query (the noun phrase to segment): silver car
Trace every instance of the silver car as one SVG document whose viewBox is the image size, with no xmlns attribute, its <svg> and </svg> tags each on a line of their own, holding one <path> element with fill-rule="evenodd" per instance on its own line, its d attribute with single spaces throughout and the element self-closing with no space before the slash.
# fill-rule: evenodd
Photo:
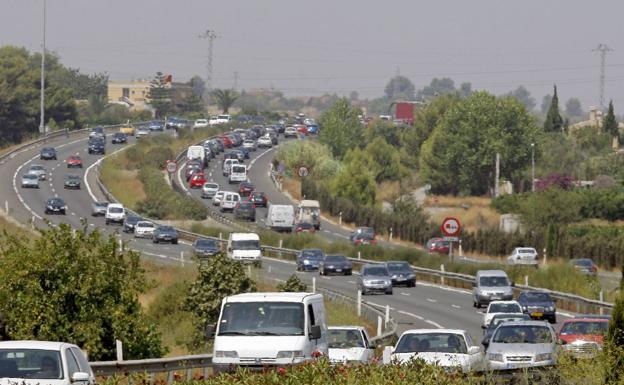
<svg viewBox="0 0 624 385">
<path fill-rule="evenodd" d="M 39 188 L 39 177 L 37 174 L 31 173 L 27 173 L 22 176 L 21 183 L 21 187 L 26 188 Z"/>
<path fill-rule="evenodd" d="M 95 202 L 92 204 L 92 208 L 91 215 L 94 216 L 104 216 L 106 213 L 109 202 Z"/>
<path fill-rule="evenodd" d="M 34 164 L 30 166 L 28 173 L 30 174 L 34 174 L 38 176 L 40 180 L 45 180 L 47 172 L 44 166 L 38 164 Z"/>
<path fill-rule="evenodd" d="M 363 295 L 374 292 L 382 292 L 390 295 L 393 293 L 392 286 L 392 280 L 390 274 L 385 266 L 386 265 L 366 264 L 361 269 L 357 284 Z"/>
<path fill-rule="evenodd" d="M 541 321 L 519 321 L 502 323 L 494 332 L 490 340 L 486 356 L 490 370 L 510 370 L 524 368 L 549 366 L 556 364 L 557 354 L 556 334 L 553 329 L 548 323 Z"/>
<path fill-rule="evenodd" d="M 214 197 L 219 190 L 219 184 L 211 182 L 210 182 L 203 184 L 201 196 L 203 198 L 210 198 Z"/>
<path fill-rule="evenodd" d="M 243 148 L 244 148 L 250 151 L 256 151 L 257 148 L 256 141 L 252 139 L 245 139 L 243 143 Z"/>
</svg>

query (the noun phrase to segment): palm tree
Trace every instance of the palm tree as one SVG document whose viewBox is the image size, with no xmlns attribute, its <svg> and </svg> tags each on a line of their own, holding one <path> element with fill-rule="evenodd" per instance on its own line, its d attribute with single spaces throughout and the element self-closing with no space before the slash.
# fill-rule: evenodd
<svg viewBox="0 0 624 385">
<path fill-rule="evenodd" d="M 232 89 L 215 89 L 212 93 L 212 95 L 215 99 L 216 103 L 222 110 L 224 114 L 227 114 L 229 109 L 239 97 L 238 93 Z"/>
</svg>

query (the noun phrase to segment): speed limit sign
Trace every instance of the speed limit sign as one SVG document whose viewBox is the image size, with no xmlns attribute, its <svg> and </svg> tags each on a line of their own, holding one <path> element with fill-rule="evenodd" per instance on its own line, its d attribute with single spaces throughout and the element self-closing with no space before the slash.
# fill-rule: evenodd
<svg viewBox="0 0 624 385">
<path fill-rule="evenodd" d="M 167 172 L 171 174 L 175 173 L 177 169 L 177 165 L 176 161 L 172 160 L 168 160 L 166 163 L 166 168 Z"/>
<path fill-rule="evenodd" d="M 441 229 L 442 233 L 448 237 L 455 237 L 459 235 L 461 230 L 461 226 L 459 220 L 455 218 L 451 217 L 446 217 L 442 223 Z"/>
</svg>

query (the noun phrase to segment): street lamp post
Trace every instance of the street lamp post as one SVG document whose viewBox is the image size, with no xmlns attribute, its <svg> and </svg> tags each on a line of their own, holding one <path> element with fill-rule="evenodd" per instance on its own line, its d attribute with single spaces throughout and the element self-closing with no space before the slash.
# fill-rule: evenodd
<svg viewBox="0 0 624 385">
<path fill-rule="evenodd" d="M 536 191 L 535 190 L 535 166 L 534 153 L 535 143 L 531 143 L 531 158 L 532 170 L 531 174 L 532 178 L 531 180 L 532 186 L 532 192 Z"/>
<path fill-rule="evenodd" d="M 43 4 L 43 35 L 42 44 L 41 67 L 40 92 L 40 122 L 39 131 L 41 135 L 45 134 L 45 62 L 46 44 L 45 46 L 46 38 L 46 0 L 42 0 Z"/>
</svg>

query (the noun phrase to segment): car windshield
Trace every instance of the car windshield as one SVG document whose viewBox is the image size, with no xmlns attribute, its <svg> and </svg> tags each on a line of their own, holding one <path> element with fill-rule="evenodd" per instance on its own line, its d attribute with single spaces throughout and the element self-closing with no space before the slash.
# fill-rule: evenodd
<svg viewBox="0 0 624 385">
<path fill-rule="evenodd" d="M 364 342 L 361 336 L 360 331 L 352 329 L 329 329 L 328 332 L 328 344 L 330 349 L 342 349 L 357 348 L 361 348 L 365 347 Z"/>
<path fill-rule="evenodd" d="M 276 302 L 245 302 L 243 303 L 226 303 L 223 308 L 220 320 L 218 335 L 223 336 L 231 335 L 234 336 L 272 336 L 295 335 L 299 336 L 304 335 L 304 308 L 302 303 Z"/>
<path fill-rule="evenodd" d="M 48 147 L 46 147 L 42 149 L 42 152 L 51 152 L 55 151 L 54 148 Z"/>
<path fill-rule="evenodd" d="M 391 262 L 386 264 L 389 271 L 394 271 L 398 272 L 405 271 L 411 271 L 411 268 L 407 262 Z"/>
<path fill-rule="evenodd" d="M 126 218 L 126 223 L 133 224 L 135 224 L 141 220 L 142 220 L 142 218 L 135 216 L 130 216 Z"/>
<path fill-rule="evenodd" d="M 217 243 L 213 240 L 202 239 L 198 240 L 197 239 L 196 246 L 198 248 L 213 248 L 217 247 Z"/>
<path fill-rule="evenodd" d="M 306 249 L 301 252 L 301 255 L 303 258 L 320 259 L 324 256 L 322 250 L 318 249 Z"/>
<path fill-rule="evenodd" d="M 509 315 L 505 314 L 507 315 L 499 316 L 494 316 L 490 324 L 489 328 L 491 329 L 495 329 L 500 323 L 507 322 L 512 322 L 524 320 L 528 320 L 531 318 L 527 315 L 515 316 Z"/>
<path fill-rule="evenodd" d="M 107 202 L 97 202 L 96 201 L 95 206 L 101 208 L 105 208 L 109 205 L 108 204 Z"/>
<path fill-rule="evenodd" d="M 218 189 L 219 187 L 219 185 L 214 183 L 206 183 L 204 186 L 204 188 L 211 189 Z"/>
<path fill-rule="evenodd" d="M 328 256 L 325 258 L 325 262 L 329 263 L 344 262 L 346 261 L 346 258 L 343 256 Z"/>
<path fill-rule="evenodd" d="M 123 208 L 117 207 L 111 207 L 107 209 L 110 211 L 108 212 L 113 213 L 123 213 Z"/>
<path fill-rule="evenodd" d="M 242 201 L 241 203 L 240 201 L 239 208 L 242 209 L 253 209 L 254 207 L 254 206 L 252 202 Z"/>
<path fill-rule="evenodd" d="M 388 276 L 388 270 L 384 267 L 369 267 L 365 268 L 362 274 L 362 275 L 369 276 Z"/>
<path fill-rule="evenodd" d="M 79 176 L 75 175 L 66 175 L 66 179 L 69 180 L 79 180 L 80 178 Z"/>
<path fill-rule="evenodd" d="M 498 287 L 509 286 L 509 283 L 506 277 L 502 276 L 491 276 L 487 277 L 481 277 L 480 280 L 480 286 L 487 287 Z"/>
<path fill-rule="evenodd" d="M 608 329 L 609 322 L 603 321 L 574 321 L 565 323 L 560 332 L 563 335 L 605 335 Z"/>
<path fill-rule="evenodd" d="M 64 378 L 61 362 L 60 352 L 53 350 L 31 349 L 0 349 L 0 378 L 15 378 L 49 380 L 58 380 Z"/>
<path fill-rule="evenodd" d="M 160 226 L 158 229 L 158 231 L 163 232 L 175 232 L 175 229 L 171 226 Z"/>
<path fill-rule="evenodd" d="M 403 336 L 398 343 L 395 353 L 413 353 L 428 352 L 451 353 L 467 354 L 467 348 L 464 337 L 462 335 L 451 333 L 427 333 L 425 334 L 408 334 Z"/>
<path fill-rule="evenodd" d="M 150 222 L 138 222 L 137 225 L 137 227 L 151 228 L 155 226 Z"/>
<path fill-rule="evenodd" d="M 536 325 L 515 325 L 501 325 L 496 331 L 492 341 L 495 343 L 509 343 L 532 344 L 539 344 L 552 343 L 552 336 L 548 327 Z"/>
<path fill-rule="evenodd" d="M 31 179 L 35 180 L 36 178 L 38 181 L 38 176 L 35 174 L 26 174 L 22 177 L 26 179 Z"/>
<path fill-rule="evenodd" d="M 235 241 L 232 241 L 232 249 L 241 250 L 259 250 L 260 248 L 260 242 L 257 240 L 239 240 Z"/>
<path fill-rule="evenodd" d="M 534 254 L 537 252 L 534 249 L 530 248 L 520 248 L 522 249 L 518 249 L 518 252 L 522 254 Z"/>
<path fill-rule="evenodd" d="M 58 198 L 53 198 L 49 200 L 49 204 L 54 205 L 64 205 L 64 201 L 62 199 Z"/>
<path fill-rule="evenodd" d="M 516 303 L 491 303 L 488 310 L 489 313 L 521 313 L 522 311 L 520 306 Z"/>
<path fill-rule="evenodd" d="M 546 293 L 541 293 L 529 292 L 527 293 L 523 293 L 523 298 L 528 301 L 541 302 L 552 302 L 550 295 Z"/>
<path fill-rule="evenodd" d="M 574 261 L 574 265 L 587 267 L 591 267 L 593 264 L 593 262 L 589 259 L 579 259 Z"/>
<path fill-rule="evenodd" d="M 46 169 L 43 166 L 39 165 L 32 165 L 30 168 L 30 170 L 37 171 L 42 171 Z"/>
</svg>

